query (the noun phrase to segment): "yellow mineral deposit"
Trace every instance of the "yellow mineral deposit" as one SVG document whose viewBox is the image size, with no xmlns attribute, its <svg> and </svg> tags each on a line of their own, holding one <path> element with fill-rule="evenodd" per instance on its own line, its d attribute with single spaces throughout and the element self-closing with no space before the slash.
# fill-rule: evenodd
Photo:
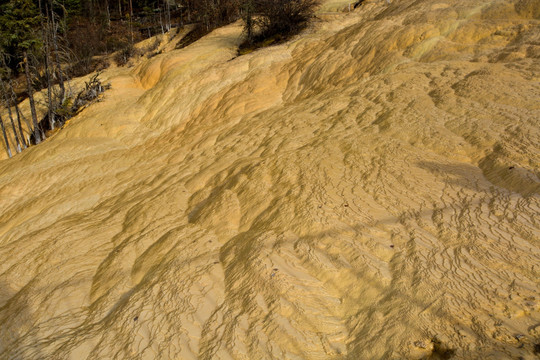
<svg viewBox="0 0 540 360">
<path fill-rule="evenodd" d="M 243 33 L 240 23 L 221 28 L 181 51 L 168 47 L 158 56 L 136 59 L 131 66 L 110 68 L 100 76 L 112 85 L 102 101 L 88 107 L 48 141 L 0 163 L 0 359 L 484 359 L 537 358 L 540 351 L 540 0 L 368 0 L 349 13 L 348 1 L 324 3 L 313 26 L 289 42 L 235 57 Z"/>
</svg>

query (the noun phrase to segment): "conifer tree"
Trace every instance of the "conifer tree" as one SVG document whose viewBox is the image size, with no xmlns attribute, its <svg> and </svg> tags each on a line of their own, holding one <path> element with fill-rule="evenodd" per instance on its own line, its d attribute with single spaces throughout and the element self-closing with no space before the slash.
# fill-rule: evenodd
<svg viewBox="0 0 540 360">
<path fill-rule="evenodd" d="M 35 105 L 34 96 L 29 60 L 32 53 L 37 53 L 40 49 L 41 43 L 35 31 L 39 28 L 40 19 L 38 10 L 35 5 L 31 0 L 11 0 L 2 6 L 2 16 L 0 16 L 0 32 L 2 41 L 1 46 L 5 49 L 11 49 L 18 56 L 22 56 L 22 64 L 24 71 L 27 85 L 27 89 L 32 116 L 34 140 L 36 144 L 43 140 L 43 134 L 39 127 Z"/>
</svg>

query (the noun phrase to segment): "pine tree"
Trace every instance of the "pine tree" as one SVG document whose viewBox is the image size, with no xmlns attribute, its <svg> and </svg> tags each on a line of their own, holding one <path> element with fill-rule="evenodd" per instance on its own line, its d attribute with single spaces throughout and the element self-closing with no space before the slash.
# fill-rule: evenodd
<svg viewBox="0 0 540 360">
<path fill-rule="evenodd" d="M 0 45 L 2 48 L 12 52 L 14 56 L 22 57 L 22 63 L 26 79 L 28 95 L 31 109 L 34 140 L 36 144 L 43 140 L 42 132 L 39 127 L 33 94 L 34 92 L 29 62 L 30 54 L 39 52 L 41 45 L 40 40 L 36 33 L 40 23 L 39 11 L 31 0 L 12 0 L 2 6 L 2 14 L 0 17 Z"/>
</svg>

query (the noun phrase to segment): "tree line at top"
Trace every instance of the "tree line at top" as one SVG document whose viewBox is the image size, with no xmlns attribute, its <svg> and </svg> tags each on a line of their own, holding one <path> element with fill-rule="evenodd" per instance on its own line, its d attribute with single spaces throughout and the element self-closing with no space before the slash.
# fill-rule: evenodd
<svg viewBox="0 0 540 360">
<path fill-rule="evenodd" d="M 176 47 L 186 46 L 215 28 L 243 19 L 245 40 L 241 48 L 255 48 L 264 43 L 282 41 L 301 30 L 312 16 L 318 0 L 0 0 L 0 102 L 5 111 L 5 120 L 0 115 L 0 124 L 6 149 L 11 158 L 12 153 L 8 138 L 12 139 L 12 145 L 17 152 L 43 141 L 50 132 L 60 127 L 83 106 L 84 101 L 92 101 L 106 88 L 96 75 L 79 94 L 74 94 L 69 85 L 69 79 L 96 71 L 108 66 L 105 55 L 115 52 L 129 56 L 132 52 L 134 42 L 190 24 L 193 29 Z M 46 109 L 46 114 L 39 120 L 34 93 L 43 90 L 41 103 Z M 29 115 L 25 116 L 18 105 L 25 99 L 29 100 Z M 12 135 L 7 136 L 7 128 Z"/>
</svg>

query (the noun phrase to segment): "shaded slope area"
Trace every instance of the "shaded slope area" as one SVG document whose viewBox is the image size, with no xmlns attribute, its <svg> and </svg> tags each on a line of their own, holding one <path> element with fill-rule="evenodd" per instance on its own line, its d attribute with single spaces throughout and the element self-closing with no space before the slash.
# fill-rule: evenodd
<svg viewBox="0 0 540 360">
<path fill-rule="evenodd" d="M 533 1 L 394 1 L 389 7 L 383 2 L 368 2 L 351 14 L 325 14 L 314 28 L 289 43 L 234 59 L 242 28 L 237 24 L 218 30 L 189 47 L 157 56 L 131 69 L 109 70 L 112 88 L 104 101 L 89 108 L 52 140 L 0 164 L 0 356 L 8 358 L 137 359 L 160 358 L 310 358 L 418 358 L 453 354 L 457 358 L 533 357 L 534 344 L 539 342 L 540 186 L 539 108 L 540 88 L 539 4 Z"/>
</svg>

